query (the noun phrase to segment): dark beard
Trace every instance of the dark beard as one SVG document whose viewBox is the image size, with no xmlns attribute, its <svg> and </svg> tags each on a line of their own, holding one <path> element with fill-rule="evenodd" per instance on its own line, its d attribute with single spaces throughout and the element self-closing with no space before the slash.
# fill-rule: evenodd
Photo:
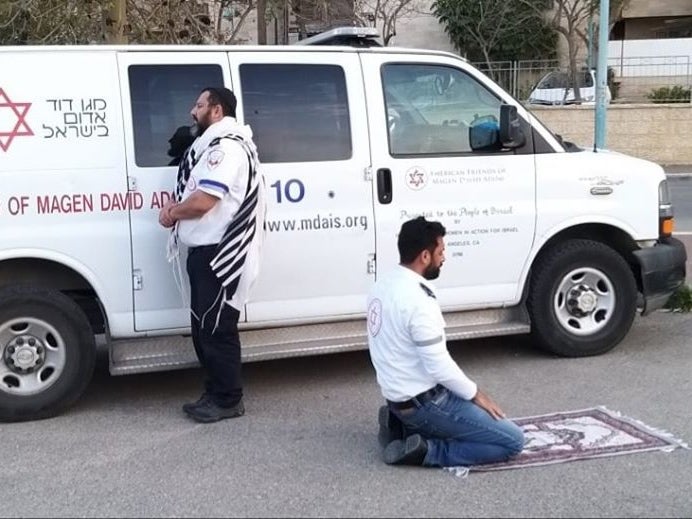
<svg viewBox="0 0 692 519">
<path fill-rule="evenodd" d="M 432 265 L 427 267 L 423 273 L 423 277 L 427 280 L 433 280 L 438 278 L 440 274 L 440 267 L 433 267 Z"/>
</svg>

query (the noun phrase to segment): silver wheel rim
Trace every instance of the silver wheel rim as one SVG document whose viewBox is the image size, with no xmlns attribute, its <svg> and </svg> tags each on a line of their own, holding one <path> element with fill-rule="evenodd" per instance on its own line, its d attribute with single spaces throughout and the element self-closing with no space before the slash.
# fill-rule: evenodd
<svg viewBox="0 0 692 519">
<path fill-rule="evenodd" d="M 568 332 L 575 335 L 584 336 L 595 333 L 605 327 L 611 321 L 616 305 L 616 297 L 614 286 L 606 274 L 599 270 L 592 268 L 584 267 L 572 270 L 561 279 L 553 300 L 553 307 L 559 324 Z"/>
<path fill-rule="evenodd" d="M 30 396 L 44 391 L 58 380 L 64 369 L 66 361 L 66 349 L 64 340 L 55 328 L 45 321 L 29 317 L 12 319 L 0 325 L 0 351 L 2 355 L 0 359 L 0 391 L 15 395 Z"/>
</svg>

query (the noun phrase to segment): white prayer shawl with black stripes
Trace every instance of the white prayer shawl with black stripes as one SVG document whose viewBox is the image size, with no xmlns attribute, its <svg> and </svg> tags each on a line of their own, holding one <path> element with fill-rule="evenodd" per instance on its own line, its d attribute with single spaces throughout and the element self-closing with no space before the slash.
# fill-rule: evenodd
<svg viewBox="0 0 692 519">
<path fill-rule="evenodd" d="M 209 127 L 186 151 L 179 165 L 175 194 L 176 202 L 180 203 L 192 171 L 207 151 L 220 143 L 222 139 L 228 139 L 237 143 L 246 152 L 249 167 L 247 184 L 243 201 L 228 225 L 210 265 L 223 287 L 216 302 L 228 304 L 240 310 L 247 301 L 249 291 L 259 272 L 260 254 L 264 237 L 264 219 L 266 208 L 264 195 L 265 187 L 255 145 L 252 141 L 249 127 L 240 125 L 232 118 L 227 117 Z M 169 247 L 169 260 L 178 256 L 177 224 L 173 229 Z"/>
</svg>

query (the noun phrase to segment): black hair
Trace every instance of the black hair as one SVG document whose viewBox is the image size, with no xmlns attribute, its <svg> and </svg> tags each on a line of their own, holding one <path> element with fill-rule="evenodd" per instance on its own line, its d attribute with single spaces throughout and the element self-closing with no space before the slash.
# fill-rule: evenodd
<svg viewBox="0 0 692 519">
<path fill-rule="evenodd" d="M 233 92 L 227 88 L 217 87 L 207 87 L 202 90 L 202 92 L 208 92 L 209 104 L 212 105 L 217 105 L 221 106 L 223 115 L 226 116 L 236 117 L 236 112 L 237 100 Z"/>
<path fill-rule="evenodd" d="M 177 128 L 172 137 L 168 140 L 169 144 L 169 149 L 166 153 L 173 158 L 169 163 L 169 165 L 178 165 L 183 155 L 187 149 L 195 139 L 195 136 L 192 134 L 190 126 L 182 126 Z"/>
<path fill-rule="evenodd" d="M 422 215 L 417 218 L 404 222 L 401 227 L 397 243 L 400 257 L 400 262 L 405 265 L 413 262 L 422 251 L 427 250 L 432 253 L 438 245 L 438 238 L 444 237 L 446 233 L 445 227 L 440 222 L 434 221 L 427 221 Z"/>
</svg>

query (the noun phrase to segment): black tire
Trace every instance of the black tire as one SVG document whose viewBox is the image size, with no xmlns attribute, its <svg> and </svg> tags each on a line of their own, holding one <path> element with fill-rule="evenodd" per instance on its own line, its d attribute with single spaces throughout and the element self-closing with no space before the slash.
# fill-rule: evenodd
<svg viewBox="0 0 692 519">
<path fill-rule="evenodd" d="M 530 290 L 527 305 L 531 321 L 533 342 L 545 350 L 565 357 L 578 357 L 602 354 L 612 349 L 622 340 L 631 327 L 636 311 L 637 286 L 632 272 L 626 261 L 616 251 L 600 242 L 575 238 L 559 244 L 538 259 L 532 270 Z"/>
<path fill-rule="evenodd" d="M 21 421 L 47 418 L 58 414 L 74 403 L 86 388 L 93 374 L 96 355 L 95 338 L 85 314 L 73 300 L 59 292 L 28 285 L 13 285 L 0 289 L 0 421 Z"/>
</svg>

